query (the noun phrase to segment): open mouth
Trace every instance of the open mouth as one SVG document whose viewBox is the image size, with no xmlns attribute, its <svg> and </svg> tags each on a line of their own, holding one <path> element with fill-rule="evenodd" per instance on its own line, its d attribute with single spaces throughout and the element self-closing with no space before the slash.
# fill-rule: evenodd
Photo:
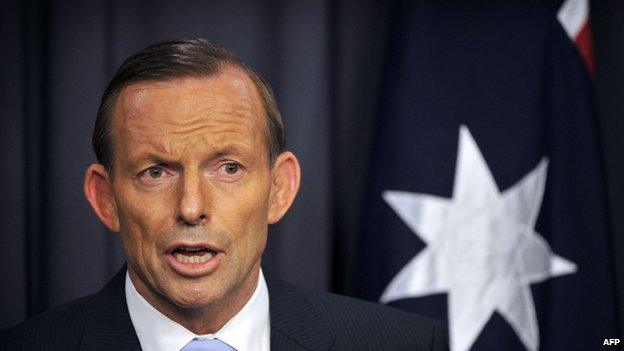
<svg viewBox="0 0 624 351">
<path fill-rule="evenodd" d="M 174 258 L 179 262 L 184 263 L 203 263 L 207 262 L 213 258 L 216 252 L 207 248 L 175 248 L 171 253 Z"/>
<path fill-rule="evenodd" d="M 188 278 L 196 278 L 208 275 L 216 271 L 221 264 L 225 256 L 225 252 L 209 243 L 190 243 L 178 242 L 172 244 L 165 249 L 164 253 L 164 257 L 170 268 L 178 274 Z"/>
</svg>

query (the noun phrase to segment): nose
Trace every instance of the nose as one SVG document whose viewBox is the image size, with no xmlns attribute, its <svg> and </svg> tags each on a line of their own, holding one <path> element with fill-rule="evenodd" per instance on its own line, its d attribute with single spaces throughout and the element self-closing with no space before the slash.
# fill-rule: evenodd
<svg viewBox="0 0 624 351">
<path fill-rule="evenodd" d="M 209 220 L 208 206 L 207 202 L 209 197 L 209 185 L 204 183 L 205 181 L 198 172 L 189 171 L 191 172 L 184 172 L 181 186 L 179 206 L 179 220 L 186 225 L 201 225 Z"/>
</svg>

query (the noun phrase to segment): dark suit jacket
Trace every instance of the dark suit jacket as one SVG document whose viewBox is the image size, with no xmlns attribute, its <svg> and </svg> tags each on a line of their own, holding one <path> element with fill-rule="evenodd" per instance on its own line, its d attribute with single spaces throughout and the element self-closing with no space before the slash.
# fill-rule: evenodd
<svg viewBox="0 0 624 351">
<path fill-rule="evenodd" d="M 265 274 L 269 291 L 271 336 L 271 350 L 448 350 L 446 334 L 441 324 L 380 305 L 331 294 L 319 293 L 292 286 L 270 275 Z M 11 350 L 66 351 L 71 350 L 91 351 L 100 350 L 142 350 L 127 310 L 124 287 L 125 266 L 100 292 L 71 302 L 56 308 L 14 327 L 0 332 L 0 350 Z"/>
</svg>

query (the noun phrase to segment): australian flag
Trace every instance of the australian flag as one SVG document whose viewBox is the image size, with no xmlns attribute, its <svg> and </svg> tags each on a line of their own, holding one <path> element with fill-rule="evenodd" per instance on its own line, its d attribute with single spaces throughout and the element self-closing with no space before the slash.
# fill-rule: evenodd
<svg viewBox="0 0 624 351">
<path fill-rule="evenodd" d="M 617 337 L 615 292 L 597 126 L 589 77 L 579 52 L 551 11 L 528 1 L 464 2 L 410 2 L 397 9 L 392 29 L 368 183 L 364 225 L 358 253 L 358 286 L 359 296 L 447 322 L 451 350 L 601 350 L 604 338 Z"/>
</svg>

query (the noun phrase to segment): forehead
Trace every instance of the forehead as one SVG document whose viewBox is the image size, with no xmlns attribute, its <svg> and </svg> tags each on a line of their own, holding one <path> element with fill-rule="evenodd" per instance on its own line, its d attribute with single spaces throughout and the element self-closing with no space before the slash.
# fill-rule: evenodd
<svg viewBox="0 0 624 351">
<path fill-rule="evenodd" d="M 115 144 L 124 144 L 145 139 L 156 140 L 160 138 L 171 139 L 177 136 L 185 138 L 210 135 L 217 137 L 230 137 L 247 138 L 259 133 L 264 135 L 266 130 L 266 118 L 259 95 L 251 79 L 239 69 L 226 69 L 214 76 L 197 78 L 193 77 L 161 81 L 138 82 L 126 86 L 119 95 L 112 124 Z"/>
<path fill-rule="evenodd" d="M 146 81 L 133 83 L 123 88 L 116 103 L 115 116 L 122 115 L 118 122 L 133 121 L 139 119 L 144 112 L 153 113 L 160 109 L 175 110 L 179 112 L 175 114 L 158 114 L 152 116 L 160 118 L 161 122 L 180 122 L 186 117 L 191 117 L 186 112 L 199 109 L 222 108 L 233 108 L 248 109 L 259 117 L 263 115 L 262 105 L 254 84 L 248 76 L 238 69 L 230 68 L 210 77 L 193 77 L 179 78 L 163 81 Z"/>
</svg>

